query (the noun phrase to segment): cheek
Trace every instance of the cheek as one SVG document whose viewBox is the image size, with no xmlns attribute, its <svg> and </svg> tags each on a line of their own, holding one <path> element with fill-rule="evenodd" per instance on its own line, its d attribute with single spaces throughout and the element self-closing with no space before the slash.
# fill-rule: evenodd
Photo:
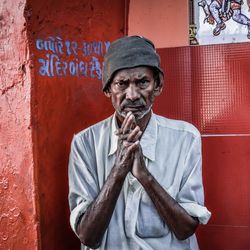
<svg viewBox="0 0 250 250">
<path fill-rule="evenodd" d="M 152 99 L 150 99 L 152 103 L 153 101 L 154 103 L 155 97 L 155 95 L 153 93 L 150 98 Z"/>
<path fill-rule="evenodd" d="M 155 98 L 154 92 L 152 91 L 148 92 L 145 96 L 144 94 L 144 98 L 147 102 L 148 103 L 152 104 Z"/>
<path fill-rule="evenodd" d="M 111 97 L 113 107 L 116 107 L 116 99 L 113 95 L 112 98 Z"/>
<path fill-rule="evenodd" d="M 121 96 L 119 95 L 112 95 L 112 103 L 114 107 L 118 107 L 121 103 Z"/>
</svg>

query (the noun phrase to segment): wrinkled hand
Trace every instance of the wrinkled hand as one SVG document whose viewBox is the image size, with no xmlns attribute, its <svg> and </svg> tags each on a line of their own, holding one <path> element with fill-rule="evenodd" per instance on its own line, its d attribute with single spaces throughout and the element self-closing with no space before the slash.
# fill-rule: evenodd
<svg viewBox="0 0 250 250">
<path fill-rule="evenodd" d="M 145 163 L 143 156 L 142 150 L 140 145 L 139 144 L 138 150 L 135 151 L 134 155 L 134 159 L 132 168 L 131 173 L 132 171 L 133 176 L 139 180 L 147 171 Z"/>
<path fill-rule="evenodd" d="M 118 145 L 116 159 L 115 166 L 120 168 L 120 170 L 122 174 L 126 174 L 130 171 L 131 171 L 134 159 L 134 155 L 137 150 L 138 150 L 139 146 L 139 139 L 142 133 L 140 130 L 139 126 L 136 125 L 135 118 L 134 116 L 130 111 L 126 116 L 121 126 L 121 128 L 116 131 L 116 135 L 118 136 Z"/>
<path fill-rule="evenodd" d="M 142 134 L 142 133 L 139 126 L 136 125 L 136 123 L 135 116 L 131 113 L 133 112 L 128 112 L 121 126 L 121 128 L 116 131 L 116 135 L 118 136 L 120 140 L 126 141 L 131 143 L 135 142 L 139 140 Z"/>
<path fill-rule="evenodd" d="M 134 115 L 130 111 L 126 116 L 122 124 L 121 128 L 116 131 L 116 135 L 118 136 L 118 145 L 117 156 L 116 160 L 117 164 L 121 166 L 122 169 L 128 173 L 130 170 L 134 176 L 138 179 L 141 175 L 145 173 L 146 169 L 141 147 L 139 141 L 141 137 L 142 133 L 139 126 L 136 125 L 136 121 Z"/>
</svg>

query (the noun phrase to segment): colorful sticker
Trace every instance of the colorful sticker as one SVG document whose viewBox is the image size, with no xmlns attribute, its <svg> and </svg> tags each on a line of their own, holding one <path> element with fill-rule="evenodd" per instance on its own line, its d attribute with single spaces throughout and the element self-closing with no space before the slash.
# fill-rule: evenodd
<svg viewBox="0 0 250 250">
<path fill-rule="evenodd" d="M 190 30 L 189 34 L 190 38 L 190 45 L 219 44 L 224 43 L 247 42 L 250 41 L 250 0 L 190 0 Z"/>
</svg>

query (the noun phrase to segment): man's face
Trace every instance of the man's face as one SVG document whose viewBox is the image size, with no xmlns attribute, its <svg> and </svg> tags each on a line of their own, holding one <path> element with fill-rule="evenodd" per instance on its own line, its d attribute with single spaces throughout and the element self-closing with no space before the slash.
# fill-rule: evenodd
<svg viewBox="0 0 250 250">
<path fill-rule="evenodd" d="M 131 111 L 134 115 L 137 121 L 138 120 L 142 119 L 146 114 L 150 112 L 155 96 L 159 95 L 163 86 L 157 86 L 154 78 L 152 69 L 148 67 L 136 67 L 129 69 L 124 69 L 117 71 L 113 78 L 113 81 L 111 82 L 109 90 L 106 95 L 112 99 L 112 103 L 120 120 L 123 120 L 128 112 Z"/>
</svg>

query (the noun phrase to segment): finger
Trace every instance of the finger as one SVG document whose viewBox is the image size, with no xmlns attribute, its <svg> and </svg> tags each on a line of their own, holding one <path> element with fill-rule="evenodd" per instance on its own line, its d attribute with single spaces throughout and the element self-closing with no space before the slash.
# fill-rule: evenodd
<svg viewBox="0 0 250 250">
<path fill-rule="evenodd" d="M 130 114 L 126 120 L 122 125 L 123 125 L 121 128 L 123 134 L 128 132 L 130 129 L 131 125 L 133 121 L 133 116 L 131 112 Z"/>
<path fill-rule="evenodd" d="M 135 126 L 135 118 L 133 114 L 131 112 L 131 114 L 128 118 L 122 130 L 123 132 L 123 134 L 125 134 L 129 132 L 132 128 L 133 127 Z"/>
<path fill-rule="evenodd" d="M 142 135 L 142 131 L 140 130 L 139 126 L 136 126 L 133 130 L 128 133 L 124 134 L 117 134 L 117 135 L 119 138 L 119 140 L 127 140 L 129 142 L 134 142 L 140 139 Z"/>
<path fill-rule="evenodd" d="M 127 140 L 127 139 L 129 135 L 130 134 L 121 134 L 119 135 L 118 135 L 120 140 Z"/>
<path fill-rule="evenodd" d="M 124 148 L 127 148 L 134 143 L 130 142 L 129 142 L 125 140 L 124 139 L 123 144 Z"/>
<path fill-rule="evenodd" d="M 141 131 L 139 126 L 136 126 L 132 131 L 127 137 L 127 141 L 132 142 L 134 142 L 138 140 L 142 134 L 142 131 Z"/>
<path fill-rule="evenodd" d="M 122 134 L 122 130 L 120 129 L 118 129 L 114 131 L 114 133 L 116 136 L 120 136 Z"/>
<path fill-rule="evenodd" d="M 119 136 L 119 135 L 123 133 L 124 128 L 126 125 L 130 116 L 133 114 L 131 113 L 133 112 L 129 111 L 123 121 L 121 127 L 116 130 L 115 129 L 115 133 L 114 131 L 115 135 Z"/>
<path fill-rule="evenodd" d="M 136 136 L 135 134 L 134 141 L 140 140 L 142 135 L 142 131 L 139 131 L 137 134 Z"/>
<path fill-rule="evenodd" d="M 135 142 L 128 147 L 127 149 L 127 153 L 130 154 L 134 153 L 139 147 L 140 144 L 139 141 L 137 141 Z"/>
<path fill-rule="evenodd" d="M 127 113 L 125 118 L 123 122 L 122 121 L 121 129 L 122 131 L 124 127 L 127 122 L 127 121 L 129 117 L 132 113 L 131 111 Z"/>
</svg>

